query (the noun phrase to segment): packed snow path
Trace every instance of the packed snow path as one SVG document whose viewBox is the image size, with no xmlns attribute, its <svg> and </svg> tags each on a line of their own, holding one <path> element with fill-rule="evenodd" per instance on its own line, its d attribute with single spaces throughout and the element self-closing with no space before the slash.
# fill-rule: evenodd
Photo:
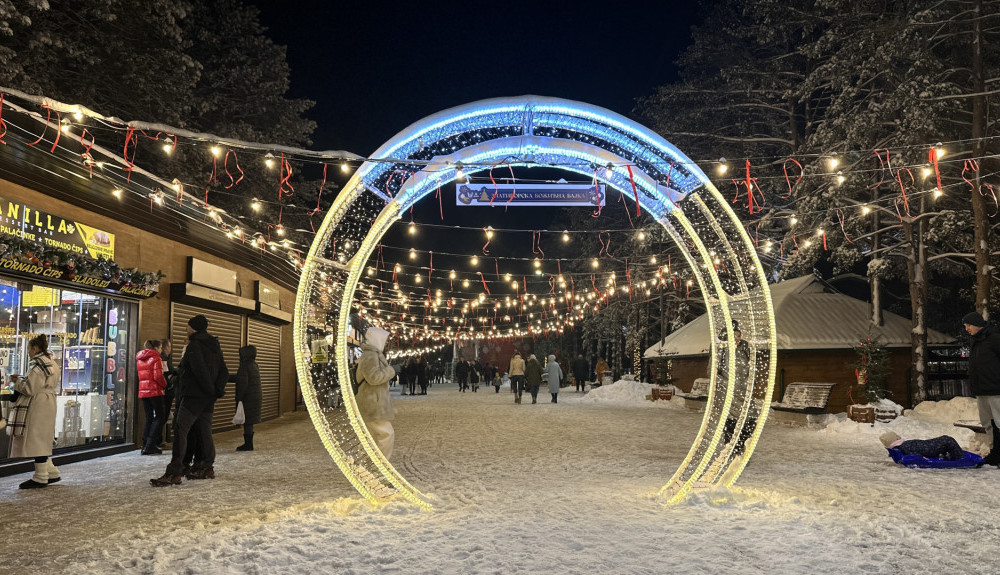
<svg viewBox="0 0 1000 575">
<path fill-rule="evenodd" d="M 891 428 L 908 437 L 951 433 L 967 448 L 971 437 L 945 423 L 929 423 L 909 417 L 876 428 L 840 421 L 824 430 L 768 426 L 748 468 L 732 492 L 694 495 L 678 507 L 662 507 L 653 496 L 687 453 L 702 415 L 682 410 L 678 401 L 649 403 L 605 387 L 604 400 L 564 389 L 555 405 L 541 392 L 538 405 L 514 405 L 508 389 L 460 393 L 451 385 L 437 385 L 428 396 L 400 397 L 394 392 L 397 440 L 392 462 L 416 486 L 434 497 L 435 510 L 425 513 L 402 501 L 376 509 L 368 507 L 340 474 L 319 441 L 306 414 L 297 412 L 258 426 L 254 453 L 233 452 L 242 439 L 239 431 L 217 434 L 217 479 L 153 489 L 147 481 L 162 474 L 168 456 L 140 456 L 137 452 L 63 466 L 64 481 L 43 490 L 17 490 L 26 475 L 0 478 L 0 573 L 188 573 L 192 574 L 375 573 L 494 574 L 827 573 L 995 573 L 1000 534 L 995 520 L 1000 504 L 1000 471 L 994 468 L 975 470 L 910 470 L 892 464 L 876 437 Z"/>
</svg>

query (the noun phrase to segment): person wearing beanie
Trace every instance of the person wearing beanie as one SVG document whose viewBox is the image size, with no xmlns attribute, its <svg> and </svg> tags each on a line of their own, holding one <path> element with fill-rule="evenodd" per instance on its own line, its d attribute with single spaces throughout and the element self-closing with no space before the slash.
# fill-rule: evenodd
<svg viewBox="0 0 1000 575">
<path fill-rule="evenodd" d="M 174 438 L 171 460 L 163 476 L 149 480 L 152 486 L 180 485 L 184 476 L 189 479 L 214 479 L 215 447 L 211 429 L 215 403 L 224 393 L 229 374 L 218 339 L 207 332 L 208 320 L 202 315 L 196 315 L 189 320 L 187 329 L 188 343 L 177 369 L 179 376 Z M 193 429 L 199 440 L 199 452 L 190 470 L 185 470 L 183 461 L 188 445 L 189 434 Z"/>
<path fill-rule="evenodd" d="M 903 440 L 897 433 L 889 431 L 881 435 L 879 439 L 886 449 L 898 449 L 903 455 L 918 455 L 930 459 L 958 460 L 964 455 L 964 451 L 953 437 L 945 435 L 930 439 L 924 440 L 915 439 L 911 440 Z"/>
<path fill-rule="evenodd" d="M 1000 334 L 987 325 L 982 315 L 976 312 L 971 312 L 963 317 L 964 328 L 970 337 L 970 348 L 968 365 L 969 383 L 972 394 L 976 397 L 980 421 L 985 431 L 990 450 L 984 458 L 984 464 L 1000 466 L 1000 397 Z"/>
</svg>

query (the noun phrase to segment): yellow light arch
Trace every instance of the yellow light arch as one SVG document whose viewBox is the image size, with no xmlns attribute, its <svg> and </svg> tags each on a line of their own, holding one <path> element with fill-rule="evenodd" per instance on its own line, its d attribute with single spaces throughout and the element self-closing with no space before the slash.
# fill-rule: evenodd
<svg viewBox="0 0 1000 575">
<path fill-rule="evenodd" d="M 477 102 L 441 112 L 411 125 L 379 149 L 353 176 L 333 203 L 304 262 L 295 307 L 294 342 L 298 375 L 305 403 L 326 449 L 354 487 L 375 505 L 390 497 L 401 497 L 423 508 L 432 507 L 427 496 L 408 483 L 379 451 L 359 416 L 350 384 L 348 348 L 352 307 L 357 285 L 379 241 L 397 219 L 419 199 L 458 179 L 461 174 L 487 170 L 500 164 L 512 166 L 547 165 L 593 177 L 617 189 L 632 190 L 640 206 L 666 228 L 686 260 L 708 309 L 712 334 L 712 381 L 704 418 L 690 451 L 660 493 L 666 503 L 678 502 L 693 489 L 733 485 L 747 462 L 763 427 L 773 389 L 776 352 L 774 320 L 766 278 L 750 238 L 725 199 L 693 162 L 655 133 L 615 113 L 590 105 L 559 99 L 527 96 Z M 733 330 L 737 325 L 750 345 L 750 365 L 738 365 L 737 353 L 728 353 L 722 377 L 715 368 L 720 350 L 734 348 Z M 323 363 L 325 348 L 332 341 L 331 363 Z M 743 456 L 736 454 L 739 437 L 746 438 Z"/>
</svg>

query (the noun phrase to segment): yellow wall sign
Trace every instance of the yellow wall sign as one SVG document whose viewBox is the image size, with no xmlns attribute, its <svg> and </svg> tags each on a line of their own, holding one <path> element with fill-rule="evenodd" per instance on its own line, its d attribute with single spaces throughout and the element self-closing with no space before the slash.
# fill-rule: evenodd
<svg viewBox="0 0 1000 575">
<path fill-rule="evenodd" d="M 114 256 L 114 234 L 109 233 L 44 211 L 24 203 L 11 201 L 0 197 L 0 233 L 42 243 L 47 246 L 96 258 L 101 256 L 111 260 Z"/>
</svg>

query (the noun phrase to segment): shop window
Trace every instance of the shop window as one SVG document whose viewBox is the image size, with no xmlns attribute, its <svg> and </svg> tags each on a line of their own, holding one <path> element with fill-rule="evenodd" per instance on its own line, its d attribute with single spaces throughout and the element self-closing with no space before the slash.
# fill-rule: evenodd
<svg viewBox="0 0 1000 575">
<path fill-rule="evenodd" d="M 57 451 L 100 443 L 123 442 L 126 438 L 126 414 L 134 412 L 129 403 L 128 382 L 133 377 L 135 342 L 134 326 L 137 316 L 137 304 L 88 293 L 80 293 L 47 286 L 33 285 L 0 279 L 0 373 L 3 383 L 2 392 L 9 392 L 11 374 L 23 374 L 28 361 L 27 342 L 38 333 L 49 337 L 49 350 L 60 369 L 61 385 L 58 391 L 54 446 Z M 0 438 L 0 460 L 9 457 L 9 443 L 5 435 Z"/>
</svg>

